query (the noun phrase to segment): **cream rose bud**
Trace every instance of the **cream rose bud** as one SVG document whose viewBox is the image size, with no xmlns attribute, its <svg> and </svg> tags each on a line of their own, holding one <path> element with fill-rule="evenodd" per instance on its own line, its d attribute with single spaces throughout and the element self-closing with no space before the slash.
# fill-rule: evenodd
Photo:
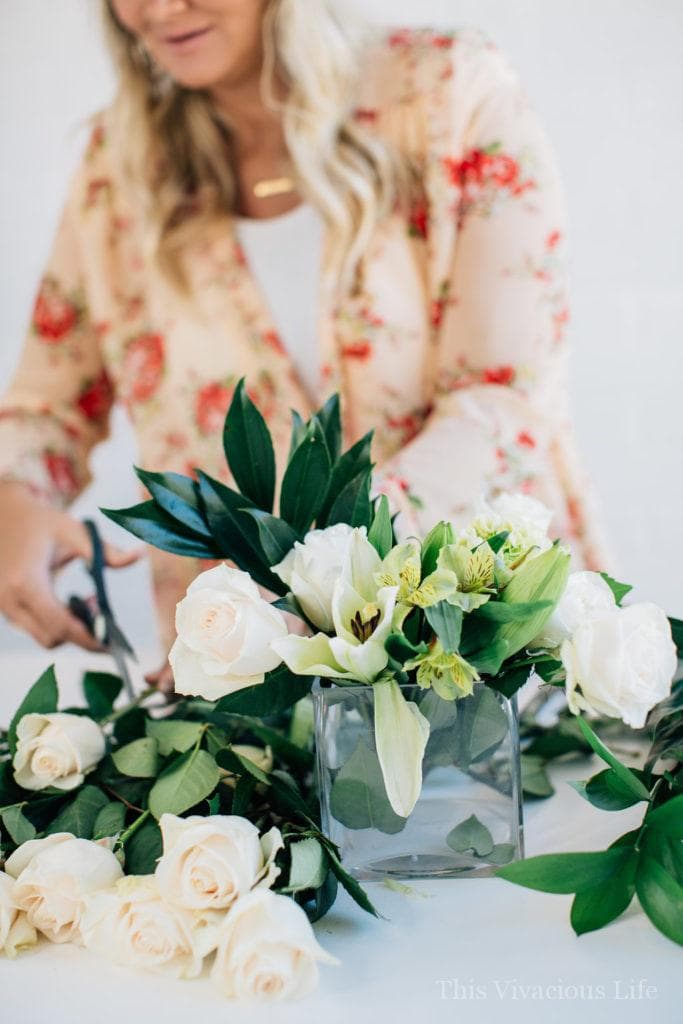
<svg viewBox="0 0 683 1024">
<path fill-rule="evenodd" d="M 118 881 L 114 888 L 91 897 L 83 915 L 81 928 L 84 946 L 94 952 L 121 965 L 148 970 L 165 971 L 177 977 L 192 978 L 201 972 L 203 955 L 198 942 L 192 913 L 167 905 L 162 899 L 154 876 L 140 876 L 127 876 Z"/>
<path fill-rule="evenodd" d="M 81 919 L 89 896 L 113 885 L 123 874 L 119 861 L 106 846 L 64 833 L 58 833 L 39 840 L 32 840 L 23 844 L 10 856 L 5 865 L 7 873 L 16 879 L 13 891 L 13 897 L 17 907 L 25 912 L 29 923 L 53 942 L 79 942 Z"/>
<path fill-rule="evenodd" d="M 47 714 L 28 713 L 21 718 L 17 727 L 17 747 L 13 763 L 15 780 L 23 789 L 40 790 L 50 786 L 67 791 L 83 784 L 85 774 L 96 766 L 105 754 L 105 740 L 101 728 L 89 717 L 59 712 Z"/>
<path fill-rule="evenodd" d="M 580 623 L 601 613 L 613 610 L 617 607 L 612 590 L 599 573 L 588 571 L 580 571 L 569 574 L 565 590 L 556 607 L 540 633 L 529 646 L 541 646 L 551 648 L 560 646 L 564 640 L 571 636 Z"/>
<path fill-rule="evenodd" d="M 662 609 L 652 603 L 640 603 L 602 613 L 579 624 L 571 637 L 563 642 L 560 654 L 566 673 L 566 688 L 568 704 L 573 713 L 588 709 L 610 717 L 617 717 L 633 728 L 642 728 L 650 709 L 669 695 L 678 660 L 669 622 Z"/>
<path fill-rule="evenodd" d="M 257 890 L 239 899 L 226 916 L 219 938 L 211 978 L 227 997 L 251 1001 L 269 1001 L 302 997 L 314 988 L 318 979 L 317 962 L 338 963 L 318 944 L 305 912 L 292 899 L 266 890 Z"/>
<path fill-rule="evenodd" d="M 263 682 L 265 673 L 277 667 L 281 660 L 271 648 L 271 642 L 287 635 L 287 626 L 281 613 L 261 597 L 258 588 L 248 574 L 222 564 L 202 573 L 190 584 L 185 598 L 178 603 L 176 610 L 177 638 L 169 654 L 177 692 L 216 700 L 236 690 Z"/>
<path fill-rule="evenodd" d="M 15 901 L 13 893 L 15 884 L 14 878 L 4 872 L 0 872 L 0 953 L 4 953 L 10 958 L 14 958 L 19 950 L 34 944 L 37 940 L 37 934 L 35 929 L 28 921 L 24 912 L 19 909 Z"/>
<path fill-rule="evenodd" d="M 227 908 L 240 896 L 258 885 L 271 886 L 280 871 L 274 863 L 277 852 L 284 846 L 278 829 L 274 828 L 261 838 L 257 828 L 245 818 L 233 815 L 191 816 L 185 819 L 165 813 L 160 820 L 163 842 L 163 854 L 157 865 L 156 876 L 160 893 L 168 903 L 193 911 L 219 910 Z"/>
<path fill-rule="evenodd" d="M 297 542 L 283 560 L 271 568 L 289 587 L 309 620 L 323 632 L 334 633 L 334 626 L 332 612 L 332 593 L 348 551 L 353 531 L 348 524 L 339 523 L 326 528 L 309 531 L 304 538 L 303 543 Z"/>
</svg>

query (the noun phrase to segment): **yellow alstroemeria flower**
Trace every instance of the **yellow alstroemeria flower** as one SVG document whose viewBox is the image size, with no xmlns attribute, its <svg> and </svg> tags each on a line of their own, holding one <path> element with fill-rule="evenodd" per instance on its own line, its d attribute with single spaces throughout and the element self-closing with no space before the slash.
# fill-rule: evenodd
<svg viewBox="0 0 683 1024">
<path fill-rule="evenodd" d="M 480 679 L 478 671 L 456 652 L 446 652 L 440 641 L 436 640 L 428 652 L 406 662 L 404 668 L 408 670 L 417 668 L 417 684 L 424 689 L 431 688 L 443 699 L 452 700 L 472 693 L 474 682 Z"/>
</svg>

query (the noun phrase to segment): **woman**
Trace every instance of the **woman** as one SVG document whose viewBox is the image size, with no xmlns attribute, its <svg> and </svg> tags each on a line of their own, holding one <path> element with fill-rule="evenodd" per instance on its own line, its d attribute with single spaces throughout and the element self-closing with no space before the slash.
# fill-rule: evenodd
<svg viewBox="0 0 683 1024">
<path fill-rule="evenodd" d="M 94 643 L 51 593 L 50 572 L 89 548 L 83 528 L 64 511 L 89 480 L 87 455 L 106 434 L 113 401 L 125 403 L 138 435 L 141 466 L 190 473 L 195 465 L 227 480 L 219 438 L 234 383 L 243 375 L 275 438 L 281 465 L 287 452 L 291 407 L 306 415 L 334 391 L 341 391 L 348 444 L 372 427 L 381 486 L 416 527 L 427 528 L 443 516 L 462 523 L 481 497 L 515 489 L 543 500 L 554 512 L 551 530 L 571 542 L 578 567 L 607 568 L 608 559 L 586 479 L 577 461 L 567 406 L 563 202 L 552 153 L 514 73 L 498 50 L 478 32 L 393 31 L 379 35 L 358 34 L 336 0 L 109 0 L 104 12 L 120 72 L 120 90 L 113 107 L 97 118 L 88 149 L 73 182 L 52 256 L 39 291 L 21 363 L 2 406 L 0 430 L 0 511 L 9 526 L 0 538 L 0 611 L 48 647 L 69 640 L 90 648 Z M 162 641 L 172 643 L 174 607 L 200 564 L 150 550 Z M 139 556 L 108 547 L 109 565 L 124 566 Z"/>
</svg>

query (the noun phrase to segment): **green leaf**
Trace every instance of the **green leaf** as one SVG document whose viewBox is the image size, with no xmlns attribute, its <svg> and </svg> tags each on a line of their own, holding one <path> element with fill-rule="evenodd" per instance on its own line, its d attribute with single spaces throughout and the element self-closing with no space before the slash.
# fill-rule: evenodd
<svg viewBox="0 0 683 1024">
<path fill-rule="evenodd" d="M 212 535 L 199 506 L 198 491 L 197 485 L 193 479 L 177 473 L 159 473 L 147 471 L 134 466 L 138 478 L 147 488 L 158 506 L 172 518 L 187 530 L 211 540 Z"/>
<path fill-rule="evenodd" d="M 288 553 L 300 537 L 286 521 L 258 509 L 246 509 L 238 512 L 237 516 L 248 516 L 256 522 L 262 551 L 266 561 L 271 566 L 279 563 Z"/>
<path fill-rule="evenodd" d="M 624 597 L 634 588 L 631 585 L 620 583 L 604 572 L 600 572 L 599 574 L 611 589 L 615 599 L 616 604 L 620 606 Z"/>
<path fill-rule="evenodd" d="M 163 757 L 169 756 L 172 752 L 184 753 L 196 743 L 204 728 L 203 723 L 176 719 L 165 719 L 159 720 L 147 719 L 145 727 L 147 736 L 153 738 L 158 745 L 158 752 Z"/>
<path fill-rule="evenodd" d="M 350 757 L 338 771 L 330 791 L 330 814 L 340 823 L 351 829 L 373 828 L 386 834 L 396 834 L 404 828 L 407 820 L 394 812 L 388 799 L 380 765 L 377 755 L 361 736 Z"/>
<path fill-rule="evenodd" d="M 331 868 L 339 882 L 360 907 L 375 917 L 379 916 L 364 890 L 359 884 L 344 868 L 338 856 L 336 849 L 329 839 L 321 835 L 320 839 L 324 845 Z"/>
<path fill-rule="evenodd" d="M 226 457 L 233 477 L 240 491 L 265 511 L 272 511 L 275 487 L 275 458 L 271 436 L 263 417 L 247 393 L 243 377 L 237 385 L 224 425 L 223 444 Z"/>
<path fill-rule="evenodd" d="M 256 785 L 256 780 L 251 775 L 244 775 L 237 779 L 233 794 L 232 809 L 232 814 L 241 816 L 245 816 L 254 790 Z"/>
<path fill-rule="evenodd" d="M 330 477 L 330 458 L 322 427 L 314 416 L 308 427 L 304 438 L 290 460 L 282 481 L 280 500 L 280 515 L 292 528 L 297 535 L 303 536 L 316 518 L 323 504 Z"/>
<path fill-rule="evenodd" d="M 596 852 L 546 854 L 533 857 L 507 865 L 496 872 L 496 876 L 523 886 L 540 891 L 563 894 L 581 892 L 599 885 L 613 877 L 631 854 L 630 848 L 622 846 Z"/>
<path fill-rule="evenodd" d="M 313 769 L 314 757 L 312 752 L 292 742 L 278 730 L 265 725 L 256 718 L 245 716 L 240 716 L 246 728 L 265 744 L 271 747 L 274 752 L 280 759 L 296 768 L 303 770 Z"/>
<path fill-rule="evenodd" d="M 525 796 L 536 798 L 545 798 L 552 795 L 555 791 L 551 783 L 545 767 L 545 763 L 542 757 L 523 753 L 521 757 L 521 768 L 522 788 Z"/>
<path fill-rule="evenodd" d="M 526 615 L 523 619 L 500 623 L 495 638 L 507 641 L 509 657 L 527 646 L 538 634 L 547 621 L 565 589 L 569 572 L 570 554 L 556 543 L 551 548 L 525 561 L 502 591 L 501 601 L 512 606 L 522 604 L 535 604 L 538 610 Z M 476 611 L 480 613 L 488 606 L 484 605 Z"/>
<path fill-rule="evenodd" d="M 23 843 L 36 838 L 36 830 L 32 823 L 24 816 L 21 805 L 11 807 L 7 808 L 0 812 L 0 818 L 4 827 L 15 844 L 19 846 Z"/>
<path fill-rule="evenodd" d="M 322 427 L 331 461 L 333 465 L 339 459 L 341 450 L 342 431 L 339 395 L 335 392 L 315 414 Z"/>
<path fill-rule="evenodd" d="M 434 526 L 422 541 L 421 552 L 421 563 L 422 579 L 434 572 L 437 566 L 438 557 L 442 548 L 454 542 L 455 538 L 453 528 L 450 522 L 442 521 Z"/>
<path fill-rule="evenodd" d="M 378 500 L 368 534 L 368 539 L 382 559 L 386 557 L 393 545 L 393 531 L 388 501 L 386 495 L 381 495 Z"/>
<path fill-rule="evenodd" d="M 220 767 L 232 772 L 239 777 L 251 776 L 255 781 L 269 787 L 274 803 L 310 822 L 310 812 L 294 781 L 284 773 L 277 771 L 270 775 L 249 759 L 230 748 L 225 748 L 217 754 L 216 759 Z"/>
<path fill-rule="evenodd" d="M 134 707 L 115 720 L 113 731 L 115 739 L 120 746 L 144 736 L 147 718 L 146 711 L 140 707 Z"/>
<path fill-rule="evenodd" d="M 266 675 L 263 683 L 238 690 L 222 698 L 216 703 L 216 711 L 254 716 L 258 718 L 274 715 L 290 707 L 309 692 L 312 684 L 312 677 L 303 677 L 294 675 L 285 666 L 281 666 Z"/>
<path fill-rule="evenodd" d="M 163 842 L 160 828 L 156 822 L 149 819 L 136 830 L 125 844 L 125 861 L 126 873 L 132 875 L 140 875 L 153 874 L 155 870 L 157 861 L 163 852 Z"/>
<path fill-rule="evenodd" d="M 342 455 L 332 469 L 329 485 L 326 496 L 317 518 L 318 527 L 330 525 L 329 516 L 330 509 L 344 488 L 362 471 L 371 470 L 370 450 L 373 432 L 369 432 L 364 436 Z"/>
<path fill-rule="evenodd" d="M 10 724 L 8 731 L 8 747 L 13 759 L 16 752 L 16 732 L 18 723 L 24 715 L 32 713 L 45 714 L 53 713 L 57 710 L 58 698 L 58 689 L 54 665 L 50 665 L 29 690 L 21 703 Z"/>
<path fill-rule="evenodd" d="M 212 559 L 220 555 L 213 543 L 188 530 L 160 508 L 154 500 L 149 500 L 130 507 L 118 510 L 99 507 L 102 514 L 138 538 L 161 550 L 185 557 L 195 557 L 203 559 Z"/>
<path fill-rule="evenodd" d="M 290 892 L 297 892 L 310 889 L 318 889 L 324 883 L 328 870 L 327 858 L 321 844 L 314 838 L 308 837 L 290 845 L 291 864 L 287 886 L 283 891 Z"/>
<path fill-rule="evenodd" d="M 678 944 L 683 945 L 683 887 L 664 868 L 653 856 L 643 855 L 639 860 L 636 876 L 636 889 L 639 900 L 646 914 L 658 930 Z"/>
<path fill-rule="evenodd" d="M 390 657 L 402 665 L 408 660 L 413 658 L 421 654 L 426 654 L 429 650 L 428 646 L 424 641 L 418 644 L 414 644 L 401 632 L 390 633 L 385 642 L 385 649 Z"/>
<path fill-rule="evenodd" d="M 472 850 L 476 856 L 487 857 L 493 850 L 494 845 L 490 830 L 473 814 L 453 828 L 446 837 L 447 844 L 455 851 L 461 853 Z"/>
<path fill-rule="evenodd" d="M 585 799 L 594 806 L 604 810 L 618 811 L 631 806 L 640 801 L 642 797 L 635 796 L 631 788 L 625 785 L 613 769 L 608 768 L 594 776 L 586 782 L 570 782 L 573 788 Z"/>
<path fill-rule="evenodd" d="M 115 800 L 106 804 L 99 812 L 95 820 L 93 828 L 93 840 L 96 840 L 108 837 L 114 837 L 124 829 L 126 810 L 125 805 L 119 801 Z"/>
<path fill-rule="evenodd" d="M 679 658 L 683 658 L 683 621 L 673 617 L 669 616 L 669 621 L 672 633 L 672 637 L 677 649 Z"/>
<path fill-rule="evenodd" d="M 494 553 L 498 553 L 502 548 L 509 537 L 510 531 L 502 531 L 488 538 L 486 542 L 493 551 Z"/>
<path fill-rule="evenodd" d="M 330 868 L 327 872 L 325 879 L 321 887 L 315 893 L 314 899 L 304 904 L 304 908 L 309 918 L 312 923 L 322 918 L 331 908 L 336 900 L 338 889 L 338 882 L 334 871 Z"/>
<path fill-rule="evenodd" d="M 162 772 L 149 794 L 148 803 L 149 809 L 157 820 L 165 813 L 179 815 L 197 804 L 210 795 L 220 781 L 221 775 L 215 760 L 209 753 L 196 747 L 177 758 Z"/>
<path fill-rule="evenodd" d="M 142 737 L 112 752 L 112 760 L 116 768 L 121 774 L 137 778 L 152 778 L 156 777 L 159 767 L 158 745 L 156 739 L 149 737 Z"/>
<path fill-rule="evenodd" d="M 292 425 L 290 447 L 288 457 L 288 462 L 298 447 L 306 432 L 306 424 L 297 410 L 291 409 Z"/>
<path fill-rule="evenodd" d="M 638 859 L 634 852 L 623 863 L 613 876 L 594 886 L 576 894 L 571 906 L 571 924 L 577 935 L 602 928 L 622 914 L 631 903 L 635 890 L 635 876 Z"/>
<path fill-rule="evenodd" d="M 668 800 L 653 810 L 649 811 L 646 815 L 644 823 L 649 827 L 673 839 L 683 839 L 683 795 L 678 795 Z"/>
<path fill-rule="evenodd" d="M 490 686 L 497 692 L 502 694 L 509 699 L 528 681 L 531 671 L 529 666 L 517 666 L 510 669 L 504 669 L 496 675 L 494 679 L 487 681 Z"/>
<path fill-rule="evenodd" d="M 477 611 L 479 617 L 497 622 L 512 622 L 524 620 L 540 611 L 553 607 L 554 603 L 550 601 L 520 602 L 508 604 L 501 601 L 491 600 L 479 607 Z"/>
<path fill-rule="evenodd" d="M 197 469 L 200 496 L 206 517 L 211 529 L 215 545 L 220 556 L 231 560 L 242 570 L 248 572 L 258 584 L 278 594 L 287 593 L 287 587 L 270 569 L 262 548 L 257 523 L 242 514 L 248 509 L 256 507 L 250 499 Z"/>
<path fill-rule="evenodd" d="M 360 472 L 344 487 L 334 502 L 327 516 L 326 525 L 332 525 L 336 523 L 348 523 L 351 527 L 369 526 L 372 510 L 370 499 L 370 488 L 372 469 L 367 469 Z"/>
<path fill-rule="evenodd" d="M 602 742 L 584 719 L 579 716 L 578 720 L 579 726 L 585 738 L 595 753 L 600 757 L 612 768 L 622 784 L 623 788 L 633 794 L 637 801 L 649 799 L 649 792 L 640 779 L 627 767 L 620 762 L 616 757 Z"/>
<path fill-rule="evenodd" d="M 508 719 L 493 691 L 483 685 L 471 697 L 461 699 L 461 710 L 473 715 L 468 728 L 463 722 L 462 728 L 467 737 L 468 755 L 470 763 L 496 747 L 505 739 L 509 732 Z M 463 700 L 468 701 L 468 705 L 462 705 Z"/>
<path fill-rule="evenodd" d="M 539 735 L 534 737 L 532 741 L 525 749 L 525 753 L 539 756 L 546 759 L 556 758 L 564 754 L 572 752 L 578 752 L 583 754 L 591 752 L 591 748 L 585 739 L 578 725 L 577 717 L 573 716 L 569 719 L 561 719 L 554 725 L 545 730 Z"/>
<path fill-rule="evenodd" d="M 463 610 L 452 605 L 445 601 L 441 601 L 436 604 L 423 610 L 429 624 L 433 629 L 446 652 L 453 653 L 458 651 L 460 643 L 463 620 Z"/>
<path fill-rule="evenodd" d="M 123 683 L 120 677 L 110 673 L 92 671 L 84 673 L 82 681 L 83 692 L 90 714 L 94 719 L 99 720 L 111 714 L 113 706 L 123 687 Z"/>
<path fill-rule="evenodd" d="M 99 812 L 109 803 L 109 799 L 105 793 L 94 785 L 84 785 L 77 793 L 74 799 L 67 804 L 53 820 L 46 832 L 52 834 L 59 832 L 69 832 L 79 838 L 91 839 Z"/>
</svg>

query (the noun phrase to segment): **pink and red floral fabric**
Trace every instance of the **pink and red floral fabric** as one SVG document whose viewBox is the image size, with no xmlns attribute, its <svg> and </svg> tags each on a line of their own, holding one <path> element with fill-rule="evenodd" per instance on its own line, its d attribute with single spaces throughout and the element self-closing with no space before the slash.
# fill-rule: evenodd
<svg viewBox="0 0 683 1024">
<path fill-rule="evenodd" d="M 142 467 L 191 473 L 197 465 L 226 480 L 220 430 L 236 382 L 242 375 L 274 434 L 281 469 L 288 449 L 291 407 L 306 415 L 334 391 L 342 393 L 347 443 L 374 427 L 377 483 L 402 510 L 405 526 L 428 530 L 442 516 L 462 523 L 480 498 L 515 488 L 542 499 L 555 511 L 553 531 L 569 540 L 579 566 L 609 568 L 610 558 L 592 485 L 579 462 L 568 408 L 564 204 L 552 150 L 508 61 L 483 34 L 467 29 L 448 34 L 401 29 L 390 32 L 363 65 L 367 70 L 354 107 L 354 117 L 404 151 L 419 171 L 423 191 L 409 210 L 398 210 L 379 227 L 362 262 L 353 291 L 339 296 L 321 277 L 320 314 L 321 375 L 317 395 L 306 395 L 227 218 L 222 236 L 188 248 L 183 257 L 191 283 L 191 299 L 178 295 L 152 261 L 142 214 L 121 178 L 108 138 L 108 111 L 98 118 L 89 147 L 74 178 L 52 254 L 41 283 L 20 364 L 0 407 L 0 477 L 22 479 L 49 500 L 66 507 L 89 482 L 88 453 L 106 435 L 113 402 L 125 404 L 137 433 Z M 157 551 L 149 552 L 164 643 L 171 645 L 175 604 L 201 565 Z"/>
</svg>

